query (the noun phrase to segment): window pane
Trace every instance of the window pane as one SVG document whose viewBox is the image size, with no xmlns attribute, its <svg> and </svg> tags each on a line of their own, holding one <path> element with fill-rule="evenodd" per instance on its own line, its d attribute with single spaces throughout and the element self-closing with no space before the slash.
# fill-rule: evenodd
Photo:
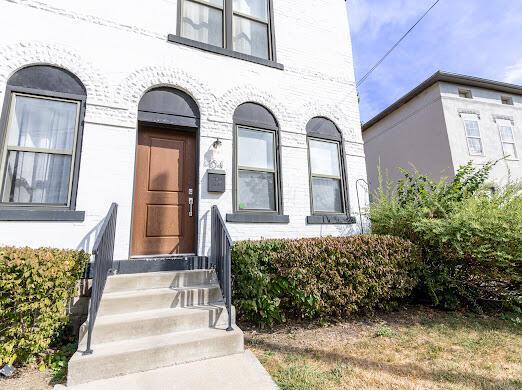
<svg viewBox="0 0 522 390">
<path fill-rule="evenodd" d="M 469 136 L 476 137 L 480 137 L 480 135 L 478 123 L 477 121 L 465 120 L 466 135 Z"/>
<path fill-rule="evenodd" d="M 467 140 L 470 153 L 473 154 L 481 154 L 483 153 L 482 144 L 480 138 L 468 138 Z"/>
<path fill-rule="evenodd" d="M 343 212 L 341 185 L 341 181 L 336 179 L 312 178 L 312 187 L 314 211 L 333 212 L 341 213 Z"/>
<path fill-rule="evenodd" d="M 222 11 L 214 8 L 189 1 L 184 1 L 183 6 L 182 31 L 182 35 L 187 38 L 216 46 L 223 47 L 223 16 Z"/>
<path fill-rule="evenodd" d="M 233 38 L 234 50 L 246 54 L 266 59 L 268 59 L 268 25 L 261 23 L 252 21 L 238 16 L 234 16 L 233 31 Z"/>
<path fill-rule="evenodd" d="M 518 158 L 515 146 L 513 143 L 503 143 L 503 146 L 504 156 L 508 156 L 510 158 Z"/>
<path fill-rule="evenodd" d="M 276 210 L 275 203 L 275 185 L 274 174 L 272 173 L 245 171 L 239 171 L 239 191 L 238 208 L 241 210 Z"/>
<path fill-rule="evenodd" d="M 325 175 L 340 177 L 338 144 L 336 143 L 319 141 L 315 140 L 310 140 L 309 143 L 310 150 L 311 168 L 312 174 Z"/>
<path fill-rule="evenodd" d="M 259 131 L 242 128 L 238 128 L 238 165 L 244 167 L 248 167 L 271 170 L 274 170 L 275 165 L 274 152 L 274 132 Z"/>
<path fill-rule="evenodd" d="M 71 161 L 72 157 L 68 155 L 61 155 L 41 153 L 10 151 L 7 159 L 6 170 L 3 188 L 2 202 L 67 205 L 68 199 Z"/>
<path fill-rule="evenodd" d="M 267 0 L 233 0 L 233 9 L 238 12 L 261 19 L 267 21 L 268 19 L 268 7 Z"/>
<path fill-rule="evenodd" d="M 502 141 L 506 142 L 510 142 L 514 143 L 514 139 L 512 127 L 504 126 L 500 126 L 500 129 Z"/>
<path fill-rule="evenodd" d="M 8 145 L 15 146 L 29 147 L 51 149 L 66 150 L 72 153 L 75 133 L 77 112 L 77 104 L 73 103 L 53 100 L 49 100 L 24 96 L 16 96 L 13 116 L 9 124 L 8 133 Z"/>
</svg>

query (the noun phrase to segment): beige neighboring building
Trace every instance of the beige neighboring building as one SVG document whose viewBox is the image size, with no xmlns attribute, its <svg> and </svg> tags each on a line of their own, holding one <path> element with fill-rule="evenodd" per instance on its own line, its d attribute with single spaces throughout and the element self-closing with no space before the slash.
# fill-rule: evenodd
<svg viewBox="0 0 522 390">
<path fill-rule="evenodd" d="M 398 168 L 416 168 L 420 171 L 429 174 L 434 180 L 453 176 L 458 168 L 471 160 L 478 166 L 490 161 L 502 159 L 493 169 L 491 178 L 497 185 L 506 183 L 510 179 L 519 181 L 522 177 L 522 164 L 520 160 L 522 153 L 522 86 L 443 72 L 439 71 L 375 117 L 363 125 L 363 135 L 370 188 L 372 192 L 378 187 L 378 167 L 395 183 L 402 176 Z"/>
</svg>

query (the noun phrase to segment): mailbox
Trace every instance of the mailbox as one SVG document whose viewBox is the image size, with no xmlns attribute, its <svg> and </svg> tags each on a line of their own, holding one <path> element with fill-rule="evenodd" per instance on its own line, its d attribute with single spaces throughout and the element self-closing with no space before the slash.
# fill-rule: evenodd
<svg viewBox="0 0 522 390">
<path fill-rule="evenodd" d="M 208 179 L 208 192 L 219 193 L 224 193 L 225 191 L 226 176 L 226 172 L 223 170 L 207 169 Z"/>
</svg>

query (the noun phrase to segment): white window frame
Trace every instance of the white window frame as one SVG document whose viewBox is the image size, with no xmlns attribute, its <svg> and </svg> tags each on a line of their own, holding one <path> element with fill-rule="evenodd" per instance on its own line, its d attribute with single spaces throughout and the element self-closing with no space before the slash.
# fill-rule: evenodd
<svg viewBox="0 0 522 390">
<path fill-rule="evenodd" d="M 346 206 L 345 184 L 343 172 L 343 168 L 341 147 L 341 143 L 337 141 L 308 136 L 307 135 L 308 158 L 309 171 L 310 189 L 310 200 L 312 211 L 312 215 L 345 215 L 347 207 Z M 341 193 L 341 205 L 342 209 L 340 212 L 324 211 L 316 209 L 314 203 L 313 178 L 319 178 L 339 180 Z M 314 141 L 335 144 L 337 148 L 338 161 L 339 167 L 339 176 L 315 174 L 312 171 L 312 159 L 310 147 L 310 141 Z"/>
<path fill-rule="evenodd" d="M 471 156 L 485 156 L 484 145 L 481 135 L 480 121 L 480 117 L 477 115 L 471 115 L 462 115 L 462 120 L 468 153 Z M 469 136 L 467 130 L 466 121 L 472 121 L 476 122 L 479 134 L 478 136 Z M 479 139 L 481 146 L 481 153 L 472 153 L 468 140 L 470 139 Z"/>
<path fill-rule="evenodd" d="M 13 207 L 58 208 L 69 208 L 71 204 L 73 181 L 75 169 L 75 163 L 79 125 L 81 102 L 74 100 L 44 96 L 42 95 L 35 95 L 28 93 L 12 92 L 9 103 L 8 114 L 8 118 L 5 129 L 4 138 L 4 143 L 1 154 L 2 160 L 0 163 L 0 204 L 3 208 L 4 206 Z M 7 159 L 10 151 L 40 153 L 44 154 L 63 155 L 71 156 L 71 164 L 69 174 L 67 204 L 42 203 L 32 203 L 2 202 L 5 182 L 7 165 Z M 9 145 L 9 132 L 14 116 L 16 104 L 16 97 L 21 96 L 32 98 L 51 101 L 58 101 L 70 103 L 76 105 L 76 115 L 73 142 L 71 151 L 54 149 L 27 147 Z"/>
<path fill-rule="evenodd" d="M 514 125 L 510 122 L 500 121 L 499 123 L 497 120 L 497 125 L 501 144 L 502 148 L 503 155 L 507 160 L 511 160 L 515 161 L 519 160 L 519 155 L 516 143 L 515 130 Z M 513 141 L 508 141 L 504 140 L 502 134 L 501 127 L 509 127 L 511 130 Z M 513 146 L 513 148 L 515 152 L 515 156 L 506 156 L 506 152 L 504 146 L 506 144 L 514 145 Z"/>
</svg>

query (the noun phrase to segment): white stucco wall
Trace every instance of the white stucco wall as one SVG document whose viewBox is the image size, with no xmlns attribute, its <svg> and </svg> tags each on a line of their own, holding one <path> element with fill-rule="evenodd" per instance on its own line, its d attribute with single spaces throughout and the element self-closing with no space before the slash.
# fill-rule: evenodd
<svg viewBox="0 0 522 390">
<path fill-rule="evenodd" d="M 357 232 L 357 225 L 307 225 L 305 219 L 310 210 L 305 124 L 314 116 L 325 116 L 333 120 L 344 134 L 350 202 L 353 214 L 357 209 L 355 182 L 366 174 L 347 17 L 344 0 L 273 0 L 278 62 L 285 66 L 283 71 L 167 42 L 167 35 L 176 31 L 176 0 L 131 1 L 115 0 L 109 2 L 101 0 L 80 1 L 60 0 L 0 0 L 0 101 L 4 100 L 6 81 L 17 69 L 32 64 L 45 63 L 63 67 L 74 73 L 85 85 L 88 93 L 77 201 L 77 209 L 87 212 L 83 223 L 49 222 L 0 222 L 0 245 L 46 246 L 90 249 L 97 230 L 111 202 L 119 203 L 115 259 L 128 259 L 130 235 L 138 102 L 147 90 L 163 85 L 176 87 L 190 94 L 198 104 L 201 112 L 199 239 L 199 254 L 208 254 L 210 231 L 209 208 L 216 203 L 223 214 L 232 211 L 232 115 L 237 106 L 247 101 L 263 104 L 275 114 L 281 128 L 283 201 L 284 213 L 290 216 L 290 223 L 281 225 L 228 224 L 234 239 L 270 237 L 294 237 L 348 234 Z M 217 136 L 222 139 L 227 173 L 227 192 L 220 196 L 206 193 L 206 168 L 203 156 Z"/>
<path fill-rule="evenodd" d="M 496 161 L 503 158 L 502 145 L 498 126 L 500 118 L 510 118 L 509 121 L 513 127 L 517 151 L 519 159 L 522 152 L 522 96 L 505 94 L 500 92 L 447 83 L 441 83 L 441 92 L 446 126 L 448 130 L 452 158 L 455 169 L 471 160 L 478 166 L 489 161 Z M 483 156 L 473 156 L 469 154 L 466 141 L 464 125 L 462 115 L 467 112 L 477 114 L 484 153 Z M 522 179 L 522 162 L 518 159 L 506 159 L 497 163 L 490 176 L 492 181 L 498 184 L 504 184 L 509 180 Z M 473 99 L 468 99 L 458 97 L 459 88 L 471 90 Z M 501 96 L 512 96 L 514 105 L 506 105 L 501 103 Z"/>
<path fill-rule="evenodd" d="M 375 192 L 379 186 L 379 166 L 383 181 L 389 180 L 393 183 L 404 177 L 399 168 L 410 170 L 416 170 L 427 173 L 435 180 L 452 175 L 453 169 L 448 140 L 445 126 L 439 86 L 435 84 L 363 132 L 366 158 L 371 191 Z"/>
</svg>

